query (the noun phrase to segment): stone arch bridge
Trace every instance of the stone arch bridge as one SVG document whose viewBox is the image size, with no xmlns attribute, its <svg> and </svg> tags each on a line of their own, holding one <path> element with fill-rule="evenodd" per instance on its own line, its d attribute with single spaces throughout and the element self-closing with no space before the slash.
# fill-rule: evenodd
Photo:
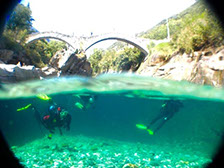
<svg viewBox="0 0 224 168">
<path fill-rule="evenodd" d="M 132 45 L 136 47 L 147 56 L 148 52 L 147 46 L 152 40 L 141 38 L 134 36 L 129 36 L 117 33 L 110 33 L 99 35 L 86 37 L 82 36 L 71 36 L 56 32 L 49 31 L 51 32 L 46 32 L 36 33 L 32 34 L 27 38 L 26 43 L 30 43 L 37 40 L 42 39 L 46 39 L 51 38 L 56 39 L 62 41 L 66 43 L 74 49 L 74 50 L 79 49 L 86 51 L 93 46 L 98 43 L 107 40 L 116 40 L 120 41 L 125 42 Z M 154 43 L 158 43 L 158 41 L 153 41 Z"/>
</svg>

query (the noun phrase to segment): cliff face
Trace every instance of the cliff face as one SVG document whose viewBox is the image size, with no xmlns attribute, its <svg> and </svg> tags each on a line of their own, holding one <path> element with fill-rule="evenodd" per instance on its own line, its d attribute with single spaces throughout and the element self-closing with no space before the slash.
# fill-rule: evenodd
<svg viewBox="0 0 224 168">
<path fill-rule="evenodd" d="M 173 54 L 169 60 L 163 60 L 157 52 L 157 54 L 153 54 L 144 61 L 141 65 L 137 72 L 138 74 L 146 76 L 150 76 L 180 81 L 183 80 L 199 84 L 206 84 L 214 86 L 219 87 L 224 85 L 224 46 L 217 50 L 218 51 L 207 50 L 203 52 L 193 52 L 195 53 L 190 55 L 186 54 Z"/>
</svg>

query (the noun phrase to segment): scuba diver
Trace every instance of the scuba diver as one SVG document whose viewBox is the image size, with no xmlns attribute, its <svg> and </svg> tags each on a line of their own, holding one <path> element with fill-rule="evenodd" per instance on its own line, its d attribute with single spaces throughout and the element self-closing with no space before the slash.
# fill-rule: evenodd
<svg viewBox="0 0 224 168">
<path fill-rule="evenodd" d="M 46 95 L 42 96 L 39 95 L 38 98 L 48 101 L 49 105 L 48 111 L 44 112 L 46 113 L 40 113 L 42 112 L 38 111 L 36 107 L 31 104 L 29 104 L 26 106 L 16 110 L 18 111 L 25 110 L 29 108 L 31 108 L 34 112 L 35 117 L 38 121 L 40 123 L 47 129 L 48 129 L 50 133 L 54 133 L 56 127 L 57 128 L 58 128 L 61 135 L 62 135 L 62 132 L 61 127 L 66 128 L 66 130 L 70 130 L 70 125 L 72 117 L 71 116 L 67 111 L 63 109 L 54 102 L 53 102 L 51 98 Z M 48 138 L 51 139 L 52 134 L 49 134 Z"/>
<path fill-rule="evenodd" d="M 169 120 L 176 114 L 183 105 L 180 100 L 166 100 L 162 106 L 160 110 L 160 113 L 146 126 L 140 124 L 136 124 L 136 127 L 140 128 L 138 129 L 143 129 L 148 131 L 150 135 L 152 135 L 156 132 Z M 159 121 L 160 119 L 160 122 L 157 127 L 153 131 L 150 129 L 152 125 Z"/>
<path fill-rule="evenodd" d="M 50 105 L 47 112 L 48 113 L 42 114 L 34 107 L 31 108 L 34 110 L 35 116 L 39 122 L 40 121 L 43 124 L 46 129 L 47 129 L 52 133 L 54 133 L 56 127 L 57 128 L 58 128 L 61 135 L 62 135 L 62 133 L 61 128 L 63 127 L 67 129 L 65 130 L 70 130 L 71 116 L 68 112 L 61 108 L 62 107 L 57 106 L 57 104 L 50 101 L 49 100 Z"/>
<path fill-rule="evenodd" d="M 77 97 L 80 101 L 81 102 L 76 102 L 75 105 L 76 107 L 82 110 L 86 110 L 90 108 L 91 107 L 95 108 L 94 107 L 93 105 L 94 103 L 97 98 L 97 97 L 96 95 L 84 94 L 78 94 L 80 95 L 75 95 L 75 97 Z"/>
</svg>

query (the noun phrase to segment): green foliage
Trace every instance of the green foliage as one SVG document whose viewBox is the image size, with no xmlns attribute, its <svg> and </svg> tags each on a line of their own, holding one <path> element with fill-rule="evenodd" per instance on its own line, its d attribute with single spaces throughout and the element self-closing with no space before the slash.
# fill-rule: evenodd
<svg viewBox="0 0 224 168">
<path fill-rule="evenodd" d="M 24 30 L 31 31 L 32 26 L 32 22 L 33 20 L 31 16 L 31 12 L 32 13 L 29 7 L 25 7 L 24 5 L 20 4 L 18 4 L 14 11 L 12 13 L 6 25 L 6 29 L 9 30 L 16 31 L 20 30 Z"/>
<path fill-rule="evenodd" d="M 66 49 L 66 45 L 64 42 L 54 41 L 50 41 L 49 43 L 45 40 L 38 40 L 40 41 L 35 41 L 32 43 L 26 46 L 25 47 L 26 51 L 30 57 L 30 60 L 31 58 L 33 64 L 38 67 L 42 67 L 46 66 L 49 62 L 52 56 L 58 51 L 64 49 Z"/>
<path fill-rule="evenodd" d="M 93 54 L 90 56 L 89 60 L 91 64 L 93 70 L 93 74 L 96 75 L 107 72 L 110 70 L 112 70 L 116 72 L 119 71 L 127 71 L 129 70 L 136 71 L 145 56 L 144 55 L 141 51 L 136 48 L 123 47 L 125 48 L 121 49 L 119 50 L 121 51 L 115 51 L 117 50 L 113 49 L 112 48 L 106 51 L 102 50 L 95 49 Z"/>
<path fill-rule="evenodd" d="M 173 46 L 172 47 L 171 43 L 167 42 L 162 42 L 164 43 L 161 43 L 154 47 L 153 50 L 160 52 L 162 55 L 171 56 L 174 51 Z"/>
<path fill-rule="evenodd" d="M 35 65 L 37 67 L 44 67 L 45 65 L 43 60 L 47 61 L 45 60 L 47 59 L 44 55 L 44 42 L 42 41 L 36 41 L 31 44 L 25 47 L 26 52 L 33 65 Z M 43 58 L 44 57 L 46 58 Z"/>
<path fill-rule="evenodd" d="M 156 40 L 165 39 L 167 36 L 167 27 L 164 23 L 163 25 L 159 25 L 155 26 L 151 31 L 150 29 L 150 32 L 143 35 L 141 36 L 144 38 L 154 39 Z"/>
<path fill-rule="evenodd" d="M 214 16 L 210 9 L 206 6 L 202 0 L 199 0 L 192 6 L 179 14 L 169 18 L 169 26 L 170 30 L 171 42 L 169 45 L 173 45 L 170 48 L 175 51 L 177 50 L 188 53 L 212 46 L 213 47 L 217 47 L 221 45 L 224 38 L 224 34 L 221 26 L 218 20 Z M 166 31 L 167 33 L 166 26 L 167 22 L 165 20 L 150 30 L 145 33 L 142 33 L 141 36 L 147 38 L 159 40 L 157 39 L 165 39 L 167 36 Z M 167 51 L 167 46 L 165 46 L 165 47 Z M 161 50 L 161 47 L 158 48 Z"/>
<path fill-rule="evenodd" d="M 51 57 L 58 51 L 63 49 L 67 49 L 66 43 L 59 41 L 57 41 L 51 40 L 46 47 L 46 51 L 49 53 L 47 55 Z"/>
<path fill-rule="evenodd" d="M 36 41 L 28 45 L 24 44 L 28 36 L 33 32 L 32 27 L 32 23 L 33 19 L 31 15 L 31 11 L 29 7 L 26 7 L 20 4 L 18 4 L 14 11 L 12 13 L 7 23 L 1 39 L 1 41 L 4 45 L 5 50 L 6 49 L 12 50 L 15 52 L 24 52 L 24 49 L 27 56 L 34 66 L 39 67 L 43 67 L 47 65 L 51 57 L 58 51 L 64 49 L 66 49 L 66 44 L 63 42 L 54 41 L 50 41 L 49 44 L 46 40 L 42 40 Z"/>
<path fill-rule="evenodd" d="M 98 63 L 100 62 L 103 56 L 103 50 L 95 49 L 94 48 L 94 53 L 90 56 L 89 60 L 91 64 L 91 66 L 93 70 L 93 74 L 97 74 L 100 70 L 100 67 Z"/>
<path fill-rule="evenodd" d="M 117 58 L 115 63 L 118 65 L 117 70 L 120 71 L 125 70 L 127 71 L 131 69 L 134 71 L 136 71 L 139 65 L 143 60 L 144 59 L 144 55 L 139 49 L 135 48 L 131 48 L 125 47 L 124 50 L 123 50 L 120 52 L 118 57 Z"/>
<path fill-rule="evenodd" d="M 188 53 L 199 50 L 203 48 L 206 48 L 210 46 L 216 47 L 220 45 L 223 41 L 224 37 L 223 31 L 217 19 L 212 15 L 210 11 L 206 10 L 205 11 L 199 14 L 191 15 L 187 15 L 183 18 L 182 29 L 178 31 L 177 32 L 177 33 L 173 35 L 173 39 L 172 42 L 179 50 L 184 51 Z"/>
<path fill-rule="evenodd" d="M 5 29 L 2 36 L 2 39 L 1 39 L 4 44 L 6 49 L 9 49 L 18 52 L 23 50 L 23 46 L 27 37 L 32 31 L 32 22 L 33 20 L 31 16 L 31 9 L 30 11 L 29 7 L 26 7 L 20 4 L 18 4 L 14 11 L 13 11 L 6 24 Z"/>
</svg>

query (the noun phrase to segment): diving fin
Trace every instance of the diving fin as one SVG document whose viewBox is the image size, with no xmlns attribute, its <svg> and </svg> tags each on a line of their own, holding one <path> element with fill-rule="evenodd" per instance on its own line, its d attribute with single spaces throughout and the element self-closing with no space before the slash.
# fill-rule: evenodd
<svg viewBox="0 0 224 168">
<path fill-rule="evenodd" d="M 82 109 L 85 107 L 79 102 L 76 102 L 75 105 L 77 108 Z"/>
<path fill-rule="evenodd" d="M 152 130 L 147 128 L 147 126 L 140 124 L 136 124 L 136 127 L 140 129 L 148 131 L 149 134 L 151 135 L 155 134 L 154 133 Z"/>
<path fill-rule="evenodd" d="M 140 129 L 146 130 L 147 128 L 147 126 L 140 124 L 136 124 L 136 127 Z"/>
<path fill-rule="evenodd" d="M 32 104 L 29 104 L 25 106 L 17 109 L 17 111 L 20 111 L 28 109 Z"/>
<path fill-rule="evenodd" d="M 154 132 L 152 130 L 148 129 L 147 130 L 151 136 L 152 134 L 153 136 Z"/>
<path fill-rule="evenodd" d="M 49 101 L 47 100 L 51 100 L 51 97 L 50 97 L 45 94 L 38 94 L 37 97 L 42 100 Z"/>
</svg>

